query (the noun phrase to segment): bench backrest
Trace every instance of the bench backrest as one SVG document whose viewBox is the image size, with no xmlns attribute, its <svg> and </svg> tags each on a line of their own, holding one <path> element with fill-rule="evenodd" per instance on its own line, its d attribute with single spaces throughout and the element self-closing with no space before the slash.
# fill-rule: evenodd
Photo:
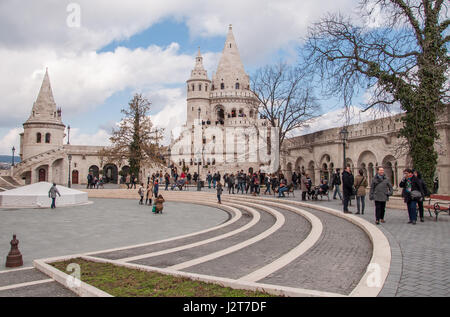
<svg viewBox="0 0 450 317">
<path fill-rule="evenodd" d="M 444 195 L 430 195 L 431 200 L 432 199 L 439 200 L 449 200 L 450 202 L 450 196 Z"/>
</svg>

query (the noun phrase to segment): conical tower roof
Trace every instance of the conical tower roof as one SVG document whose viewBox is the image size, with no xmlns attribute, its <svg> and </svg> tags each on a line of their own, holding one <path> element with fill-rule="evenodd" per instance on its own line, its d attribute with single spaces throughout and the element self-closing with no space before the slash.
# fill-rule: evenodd
<svg viewBox="0 0 450 317">
<path fill-rule="evenodd" d="M 245 71 L 233 33 L 232 29 L 232 25 L 230 25 L 223 50 L 222 55 L 219 62 L 217 70 L 214 76 L 215 84 L 218 85 L 222 82 L 224 82 L 226 86 L 234 88 L 234 83 L 239 82 L 242 84 L 248 84 L 249 78 Z"/>
<path fill-rule="evenodd" d="M 196 58 L 196 63 L 194 68 L 191 72 L 191 78 L 188 80 L 196 80 L 201 79 L 208 80 L 207 72 L 204 67 L 203 64 L 203 58 L 200 51 L 200 47 L 199 46 L 198 51 Z"/>
<path fill-rule="evenodd" d="M 41 85 L 41 87 L 38 96 L 35 102 L 34 102 L 31 114 L 27 122 L 54 122 L 61 123 L 61 112 L 57 110 L 57 107 L 54 99 L 49 77 L 47 68 Z"/>
</svg>

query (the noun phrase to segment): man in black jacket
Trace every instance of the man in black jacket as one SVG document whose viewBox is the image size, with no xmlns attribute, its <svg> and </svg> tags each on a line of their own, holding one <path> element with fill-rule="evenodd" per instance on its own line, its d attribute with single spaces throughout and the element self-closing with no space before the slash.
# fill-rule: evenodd
<svg viewBox="0 0 450 317">
<path fill-rule="evenodd" d="M 352 193 L 354 182 L 354 177 L 352 173 L 351 172 L 350 166 L 347 165 L 346 169 L 345 170 L 342 174 L 343 195 L 343 209 L 344 213 L 353 213 L 348 210 L 348 206 Z"/>
</svg>

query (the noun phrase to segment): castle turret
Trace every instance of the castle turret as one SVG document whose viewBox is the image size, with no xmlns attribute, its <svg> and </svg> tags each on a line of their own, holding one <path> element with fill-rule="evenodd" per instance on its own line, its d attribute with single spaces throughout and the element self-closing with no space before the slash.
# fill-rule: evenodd
<svg viewBox="0 0 450 317">
<path fill-rule="evenodd" d="M 63 145 L 64 134 L 65 126 L 62 122 L 61 115 L 61 109 L 56 106 L 53 95 L 48 73 L 47 69 L 37 98 L 33 105 L 29 119 L 23 124 L 24 131 L 21 135 L 20 141 L 21 143 L 21 159 L 25 160 L 30 157 L 58 147 Z"/>
<path fill-rule="evenodd" d="M 209 100 L 209 95 L 211 88 L 211 82 L 208 78 L 207 73 L 203 66 L 203 58 L 200 52 L 200 48 L 199 48 L 194 69 L 191 72 L 191 77 L 187 81 L 187 124 L 188 126 L 192 125 L 194 121 L 200 115 L 201 120 L 205 121 L 209 120 L 210 113 L 209 108 L 210 103 Z"/>
</svg>

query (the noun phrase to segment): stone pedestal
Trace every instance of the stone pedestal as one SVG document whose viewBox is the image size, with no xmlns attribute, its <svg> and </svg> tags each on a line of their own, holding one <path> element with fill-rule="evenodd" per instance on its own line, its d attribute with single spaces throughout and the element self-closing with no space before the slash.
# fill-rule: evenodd
<svg viewBox="0 0 450 317">
<path fill-rule="evenodd" d="M 22 256 L 18 248 L 19 241 L 16 239 L 16 235 L 13 235 L 13 241 L 12 239 L 10 243 L 11 245 L 11 249 L 7 257 L 6 263 L 6 267 L 11 267 L 11 268 L 15 267 L 19 267 L 23 265 L 23 261 Z"/>
</svg>

